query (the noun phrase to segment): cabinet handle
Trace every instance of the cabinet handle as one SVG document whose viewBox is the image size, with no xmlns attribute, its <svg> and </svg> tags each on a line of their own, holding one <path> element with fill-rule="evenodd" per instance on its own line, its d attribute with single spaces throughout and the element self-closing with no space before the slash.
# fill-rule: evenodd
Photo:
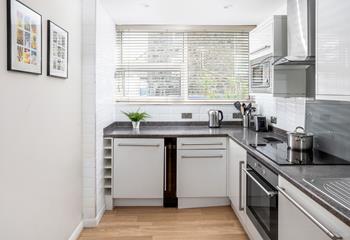
<svg viewBox="0 0 350 240">
<path fill-rule="evenodd" d="M 161 145 L 159 144 L 124 144 L 120 143 L 119 145 L 118 143 L 118 146 L 127 147 L 158 147 Z"/>
<path fill-rule="evenodd" d="M 219 143 L 183 143 L 180 145 L 185 146 L 215 146 L 219 145 L 221 146 L 224 144 L 221 142 L 217 142 Z"/>
<path fill-rule="evenodd" d="M 167 191 L 167 148 L 165 145 L 164 150 L 164 191 Z"/>
<path fill-rule="evenodd" d="M 255 50 L 250 53 L 252 55 L 257 53 L 266 49 L 268 49 L 272 46 L 266 45 L 262 47 Z"/>
<path fill-rule="evenodd" d="M 289 195 L 285 190 L 285 189 L 278 186 L 277 187 L 278 191 L 285 197 L 296 207 L 308 218 L 318 227 L 331 239 L 334 240 L 338 240 L 343 239 L 342 237 L 334 233 L 326 227 L 321 223 L 314 217 L 304 208 Z"/>
<path fill-rule="evenodd" d="M 243 166 L 245 163 L 244 161 L 240 161 L 239 164 L 239 209 L 240 211 L 244 211 L 244 207 L 242 205 L 242 172 Z"/>
<path fill-rule="evenodd" d="M 209 158 L 223 158 L 223 155 L 219 155 L 207 156 L 190 156 L 184 155 L 182 156 L 181 157 L 181 158 L 186 159 L 193 159 L 204 158 L 208 159 Z"/>
<path fill-rule="evenodd" d="M 247 175 L 251 179 L 263 190 L 268 197 L 272 197 L 276 195 L 278 193 L 274 191 L 269 191 L 256 179 L 254 177 L 249 171 L 249 170 L 242 168 L 242 169 Z"/>
</svg>

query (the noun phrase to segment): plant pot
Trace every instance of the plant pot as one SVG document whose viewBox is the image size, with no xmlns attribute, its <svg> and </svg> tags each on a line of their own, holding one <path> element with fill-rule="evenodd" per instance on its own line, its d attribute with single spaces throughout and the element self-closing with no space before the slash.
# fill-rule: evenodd
<svg viewBox="0 0 350 240">
<path fill-rule="evenodd" d="M 132 125 L 134 129 L 139 129 L 140 127 L 140 121 L 136 122 L 132 121 Z"/>
</svg>

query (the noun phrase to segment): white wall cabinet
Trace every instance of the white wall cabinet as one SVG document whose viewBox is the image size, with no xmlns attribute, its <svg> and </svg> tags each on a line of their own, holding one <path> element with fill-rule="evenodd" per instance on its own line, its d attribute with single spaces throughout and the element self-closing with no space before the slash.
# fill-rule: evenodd
<svg viewBox="0 0 350 240">
<path fill-rule="evenodd" d="M 163 180 L 164 168 L 164 139 L 139 139 L 134 138 L 130 139 L 114 139 L 114 163 L 113 196 L 114 198 L 143 199 L 158 199 L 163 198 L 163 186 L 164 178 Z"/>
<path fill-rule="evenodd" d="M 286 26 L 287 22 L 287 17 L 284 15 L 275 15 L 265 21 L 250 32 L 250 60 L 251 60 L 270 54 L 273 56 L 287 56 L 287 30 Z"/>
<path fill-rule="evenodd" d="M 297 207 L 291 202 L 294 201 L 304 209 L 315 219 L 321 223 L 324 227 L 337 236 L 341 236 L 343 240 L 350 240 L 350 227 L 346 225 L 325 209 L 290 183 L 281 177 L 279 177 L 279 186 L 290 198 L 289 200 L 280 190 L 278 203 L 279 205 L 279 239 L 284 240 L 308 240 L 312 239 L 323 240 L 330 240 L 331 238 L 312 221 Z"/>
<path fill-rule="evenodd" d="M 349 13 L 350 9 L 350 1 L 342 1 L 341 4 L 334 4 L 334 1 L 330 0 L 317 0 L 316 5 L 316 30 L 317 41 L 316 48 L 316 68 L 317 72 L 316 83 L 316 99 L 325 100 L 331 100 L 350 101 L 350 81 L 349 77 L 350 73 L 350 34 L 348 24 L 350 21 L 350 17 Z"/>
</svg>

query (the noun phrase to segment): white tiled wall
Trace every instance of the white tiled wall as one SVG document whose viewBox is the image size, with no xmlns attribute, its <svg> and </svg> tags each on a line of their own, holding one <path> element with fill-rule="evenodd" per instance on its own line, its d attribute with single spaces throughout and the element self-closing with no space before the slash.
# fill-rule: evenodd
<svg viewBox="0 0 350 240">
<path fill-rule="evenodd" d="M 114 63 L 115 56 L 114 52 L 115 46 L 115 25 L 110 16 L 106 12 L 99 0 L 98 0 L 96 6 L 96 214 L 103 210 L 105 205 L 104 200 L 104 173 L 103 150 L 103 129 L 113 121 L 114 115 L 114 109 L 112 100 L 113 98 L 113 85 L 115 69 L 115 61 Z"/>
<path fill-rule="evenodd" d="M 272 124 L 279 128 L 283 129 L 287 131 L 292 131 L 298 126 L 305 127 L 305 114 L 306 98 L 284 98 L 274 97 L 267 95 L 258 95 L 254 98 L 258 107 L 258 112 L 262 114 L 267 116 L 269 121 L 271 116 L 277 117 L 277 124 Z"/>
<path fill-rule="evenodd" d="M 86 219 L 94 218 L 96 216 L 95 197 L 96 188 L 95 179 L 95 171 L 96 167 L 95 154 L 96 154 L 95 147 L 95 138 L 96 140 L 95 129 L 96 93 L 95 78 L 95 52 L 96 48 L 95 33 L 95 0 L 84 0 L 83 3 L 83 69 L 83 91 L 82 95 L 83 105 L 83 132 L 82 136 L 83 146 L 83 218 Z"/>
<path fill-rule="evenodd" d="M 112 101 L 112 95 L 114 71 L 115 65 L 113 61 L 115 56 L 113 52 L 114 44 L 114 25 L 111 19 L 102 6 L 99 0 L 84 0 L 83 5 L 83 60 L 83 139 L 84 182 L 83 199 L 83 214 L 84 220 L 89 220 L 94 219 L 104 207 L 103 150 L 103 128 L 113 122 L 114 112 L 114 107 Z"/>
<path fill-rule="evenodd" d="M 145 111 L 151 115 L 151 118 L 147 121 L 208 121 L 208 110 L 213 109 L 222 110 L 224 114 L 224 121 L 234 121 L 231 113 L 238 112 L 234 107 L 233 104 L 203 105 L 194 104 L 192 105 L 174 104 L 168 105 L 154 104 L 150 105 L 122 104 L 115 104 L 115 121 L 128 121 L 128 118 L 120 111 L 135 111 L 138 109 Z M 181 119 L 181 113 L 192 113 L 192 119 Z"/>
</svg>

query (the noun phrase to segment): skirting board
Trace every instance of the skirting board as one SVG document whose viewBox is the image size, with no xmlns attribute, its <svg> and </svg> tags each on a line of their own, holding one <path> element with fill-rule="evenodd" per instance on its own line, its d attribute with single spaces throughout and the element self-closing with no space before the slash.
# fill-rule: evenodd
<svg viewBox="0 0 350 240">
<path fill-rule="evenodd" d="M 93 228 L 97 226 L 102 218 L 104 214 L 105 210 L 105 205 L 100 211 L 95 218 L 89 219 L 85 219 L 83 220 L 83 224 L 84 228 Z"/>
<path fill-rule="evenodd" d="M 74 230 L 72 234 L 71 235 L 68 240 L 77 240 L 79 238 L 81 231 L 82 233 L 83 227 L 83 222 L 82 220 Z"/>
<path fill-rule="evenodd" d="M 163 206 L 163 199 L 140 199 L 116 198 L 118 199 L 113 199 L 113 205 L 118 207 L 119 206 Z"/>
<path fill-rule="evenodd" d="M 186 208 L 193 208 L 206 207 L 225 206 L 229 206 L 230 204 L 230 200 L 226 197 L 215 197 L 205 198 L 199 197 L 201 198 L 178 198 L 178 207 L 179 209 Z"/>
</svg>

